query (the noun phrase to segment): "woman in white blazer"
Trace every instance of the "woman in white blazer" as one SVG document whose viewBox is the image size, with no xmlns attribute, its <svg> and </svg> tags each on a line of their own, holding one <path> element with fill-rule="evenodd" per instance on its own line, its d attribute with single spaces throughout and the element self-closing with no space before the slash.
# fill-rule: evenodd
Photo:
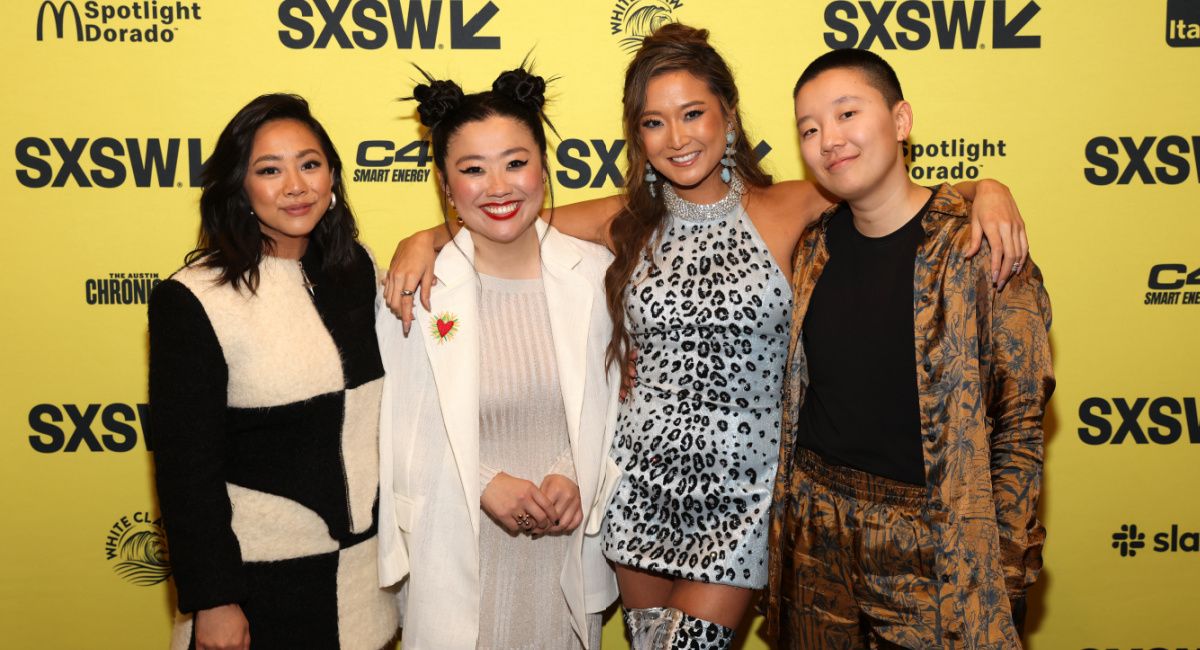
<svg viewBox="0 0 1200 650">
<path fill-rule="evenodd" d="M 612 329 L 604 304 L 603 276 L 611 257 L 605 248 L 561 234 L 537 218 L 544 198 L 546 142 L 542 122 L 544 81 L 520 69 L 503 73 L 489 92 L 464 96 L 453 82 L 431 81 L 413 90 L 423 124 L 430 127 L 434 158 L 444 191 L 466 226 L 436 260 L 435 313 L 417 312 L 418 327 L 405 337 L 400 321 L 381 309 L 377 327 L 386 374 L 380 430 L 380 584 L 385 587 L 399 584 L 404 650 L 544 647 L 593 649 L 599 647 L 600 612 L 617 598 L 615 578 L 600 551 L 599 531 L 604 508 L 620 473 L 608 455 L 617 409 L 618 371 L 606 369 L 604 357 Z"/>
</svg>

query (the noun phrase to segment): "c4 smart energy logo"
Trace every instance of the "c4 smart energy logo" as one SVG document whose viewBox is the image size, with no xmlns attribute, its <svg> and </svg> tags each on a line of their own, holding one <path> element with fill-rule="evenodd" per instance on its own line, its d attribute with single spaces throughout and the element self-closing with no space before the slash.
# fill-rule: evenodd
<svg viewBox="0 0 1200 650">
<path fill-rule="evenodd" d="M 682 0 L 617 0 L 611 12 L 610 25 L 612 35 L 616 38 L 621 49 L 631 53 L 639 48 L 643 39 L 665 24 L 676 21 L 674 12 L 683 6 Z"/>
<path fill-rule="evenodd" d="M 356 154 L 356 166 L 352 178 L 354 182 L 367 183 L 395 182 L 404 183 L 424 182 L 430 178 L 432 158 L 429 141 L 417 140 L 405 143 L 399 143 L 389 140 L 367 140 L 359 143 Z"/>
<path fill-rule="evenodd" d="M 1200 532 L 1188 531 L 1178 524 L 1172 524 L 1169 529 L 1155 533 L 1147 540 L 1147 533 L 1135 524 L 1125 524 L 1116 532 L 1112 534 L 1112 548 L 1117 549 L 1121 557 L 1134 557 L 1147 548 L 1153 553 L 1200 553 Z"/>
<path fill-rule="evenodd" d="M 1042 37 L 1034 32 L 1030 24 L 1041 8 L 1034 0 L 1008 2 L 1004 0 L 911 0 L 897 1 L 861 0 L 857 2 L 838 0 L 827 4 L 823 18 L 830 31 L 824 33 L 825 42 L 831 49 L 870 48 L 918 50 L 935 45 L 940 49 L 1011 49 L 1040 48 Z M 990 30 L 984 30 L 984 24 L 990 20 Z"/>
<path fill-rule="evenodd" d="M 1143 302 L 1144 305 L 1200 305 L 1200 265 L 1192 266 L 1180 263 L 1160 263 L 1150 267 L 1147 288 Z"/>
<path fill-rule="evenodd" d="M 1200 47 L 1200 0 L 1167 0 L 1166 23 L 1166 43 L 1172 47 Z"/>
<path fill-rule="evenodd" d="M 98 0 L 44 0 L 39 6 L 36 21 L 36 40 L 69 40 L 92 43 L 172 43 L 182 25 L 202 20 L 202 2 L 143 0 L 128 2 L 102 2 Z"/>
<path fill-rule="evenodd" d="M 278 19 L 283 28 L 277 32 L 282 45 L 290 49 L 329 48 L 374 50 L 389 47 L 400 49 L 501 49 L 501 37 L 487 32 L 488 24 L 500 9 L 493 1 L 480 2 L 461 0 L 282 0 L 278 10 Z"/>
<path fill-rule="evenodd" d="M 60 188 L 68 186 L 114 188 L 130 184 L 140 188 L 157 187 L 199 187 L 201 171 L 206 160 L 200 138 L 131 138 L 99 137 L 95 138 L 24 137 L 17 142 L 15 150 L 17 180 L 27 188 Z"/>
<path fill-rule="evenodd" d="M 1200 444 L 1200 416 L 1197 409 L 1197 397 L 1178 398 L 1169 396 L 1153 397 L 1115 398 L 1089 397 L 1080 402 L 1078 417 L 1082 426 L 1076 429 L 1081 441 L 1089 445 L 1118 445 L 1122 444 L 1149 445 Z"/>
<path fill-rule="evenodd" d="M 137 512 L 120 518 L 111 526 L 106 535 L 104 550 L 106 559 L 121 578 L 137 586 L 153 586 L 166 580 L 171 574 L 165 534 L 159 518 L 154 517 L 148 512 Z"/>
<path fill-rule="evenodd" d="M 1200 135 L 1173 135 L 1159 136 L 1099 136 L 1091 138 L 1085 145 L 1084 156 L 1090 166 L 1084 168 L 1085 179 L 1091 184 L 1102 186 L 1114 184 L 1125 185 L 1133 183 L 1151 185 L 1157 184 L 1178 185 L 1189 181 L 1200 182 Z"/>
</svg>

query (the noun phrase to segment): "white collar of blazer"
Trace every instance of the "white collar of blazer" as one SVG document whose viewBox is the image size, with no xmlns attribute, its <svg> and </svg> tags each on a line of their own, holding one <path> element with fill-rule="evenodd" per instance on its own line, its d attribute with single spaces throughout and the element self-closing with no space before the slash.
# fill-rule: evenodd
<svg viewBox="0 0 1200 650">
<path fill-rule="evenodd" d="M 434 312 L 422 314 L 426 349 L 437 385 L 442 414 L 470 511 L 475 532 L 479 532 L 479 325 L 478 286 L 473 266 L 474 248 L 471 233 L 464 228 L 438 256 L 434 271 L 438 281 L 431 296 Z M 572 449 L 576 450 L 584 395 L 588 337 L 595 289 L 577 269 L 584 257 L 572 240 L 538 219 L 535 224 L 541 243 L 543 278 L 561 390 Z M 538 482 L 542 477 L 521 477 Z"/>
</svg>

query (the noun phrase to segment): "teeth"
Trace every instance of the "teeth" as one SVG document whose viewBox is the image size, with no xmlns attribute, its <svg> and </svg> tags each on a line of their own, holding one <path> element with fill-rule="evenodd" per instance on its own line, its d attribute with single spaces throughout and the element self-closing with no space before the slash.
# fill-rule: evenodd
<svg viewBox="0 0 1200 650">
<path fill-rule="evenodd" d="M 683 156 L 670 158 L 673 162 L 682 163 L 689 162 L 698 156 L 700 152 L 697 151 Z"/>
<path fill-rule="evenodd" d="M 518 206 L 518 203 L 514 202 L 500 206 L 485 206 L 481 209 L 490 215 L 498 217 L 503 217 L 508 216 L 515 212 Z"/>
</svg>

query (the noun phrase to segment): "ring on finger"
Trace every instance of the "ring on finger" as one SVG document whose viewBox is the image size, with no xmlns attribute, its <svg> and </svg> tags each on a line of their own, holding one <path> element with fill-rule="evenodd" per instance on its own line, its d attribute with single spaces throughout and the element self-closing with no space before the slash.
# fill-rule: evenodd
<svg viewBox="0 0 1200 650">
<path fill-rule="evenodd" d="M 519 527 L 527 530 L 531 528 L 533 523 L 531 515 L 527 513 L 523 513 L 515 516 L 516 521 Z"/>
<path fill-rule="evenodd" d="M 1013 274 L 1018 273 L 1021 267 L 1021 262 L 1017 262 L 1012 265 L 1012 270 Z"/>
<path fill-rule="evenodd" d="M 415 290 L 405 289 L 400 290 L 400 295 L 404 297 L 410 297 L 414 295 L 415 294 Z"/>
</svg>

